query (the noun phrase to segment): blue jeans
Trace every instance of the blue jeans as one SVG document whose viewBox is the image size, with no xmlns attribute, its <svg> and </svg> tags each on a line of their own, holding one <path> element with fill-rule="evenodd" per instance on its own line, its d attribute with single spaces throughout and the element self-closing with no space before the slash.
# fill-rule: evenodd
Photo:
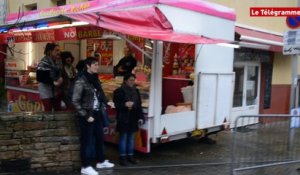
<svg viewBox="0 0 300 175">
<path fill-rule="evenodd" d="M 135 132 L 120 132 L 119 135 L 119 148 L 120 156 L 133 155 L 134 151 L 135 141 Z"/>
<path fill-rule="evenodd" d="M 80 133 L 81 137 L 80 138 L 81 147 L 80 148 L 80 152 L 82 167 L 84 167 L 91 166 L 94 159 L 98 162 L 102 162 L 105 160 L 104 149 L 104 142 L 103 129 L 102 120 L 99 111 L 98 112 L 94 112 L 93 116 L 95 120 L 94 122 L 89 123 L 85 117 L 79 117 Z"/>
</svg>

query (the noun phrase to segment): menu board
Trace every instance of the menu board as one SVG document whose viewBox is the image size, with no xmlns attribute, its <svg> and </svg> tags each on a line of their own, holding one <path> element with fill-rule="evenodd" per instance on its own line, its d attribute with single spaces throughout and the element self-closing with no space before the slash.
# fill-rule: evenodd
<svg viewBox="0 0 300 175">
<path fill-rule="evenodd" d="M 8 70 L 24 70 L 25 68 L 25 63 L 20 60 L 12 59 L 10 60 L 6 60 L 5 63 L 5 69 Z"/>
</svg>

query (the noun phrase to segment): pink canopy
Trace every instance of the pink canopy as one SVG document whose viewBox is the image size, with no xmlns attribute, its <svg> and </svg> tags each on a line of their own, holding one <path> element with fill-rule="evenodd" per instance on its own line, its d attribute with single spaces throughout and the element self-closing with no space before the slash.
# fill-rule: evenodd
<svg viewBox="0 0 300 175">
<path fill-rule="evenodd" d="M 235 13 L 230 9 L 224 7 L 199 0 L 122 0 L 101 0 L 97 5 L 81 12 L 65 14 L 68 17 L 80 21 L 88 22 L 90 24 L 122 33 L 151 39 L 174 42 L 198 44 L 212 44 L 229 42 L 221 39 L 210 38 L 203 36 L 184 33 L 181 33 L 174 31 L 172 25 L 164 15 L 156 6 L 160 4 L 191 10 L 196 12 L 215 16 L 229 20 L 235 21 Z"/>
<path fill-rule="evenodd" d="M 21 15 L 17 13 L 9 14 L 6 18 L 6 25 L 13 25 L 17 23 L 28 24 L 34 24 L 40 21 L 59 20 L 59 15 L 63 15 L 75 20 L 87 22 L 91 24 L 117 32 L 157 40 L 185 43 L 200 44 L 212 44 L 224 42 L 228 42 L 221 39 L 214 38 L 210 38 L 203 36 L 194 34 L 182 33 L 173 30 L 173 26 L 158 7 L 161 5 L 174 7 L 212 16 L 225 19 L 231 21 L 235 21 L 236 16 L 233 10 L 220 5 L 214 4 L 201 0 L 94 0 L 76 4 L 48 8 L 22 13 Z"/>
</svg>

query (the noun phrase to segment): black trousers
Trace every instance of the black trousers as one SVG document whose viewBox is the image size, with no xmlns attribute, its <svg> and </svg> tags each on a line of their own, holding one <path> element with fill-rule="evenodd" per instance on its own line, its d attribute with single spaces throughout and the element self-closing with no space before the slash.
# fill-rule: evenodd
<svg viewBox="0 0 300 175">
<path fill-rule="evenodd" d="M 80 152 L 82 167 L 84 167 L 91 166 L 94 160 L 98 162 L 102 162 L 105 160 L 104 149 L 104 143 L 103 126 L 100 111 L 93 111 L 93 116 L 95 120 L 93 122 L 89 123 L 85 117 L 80 117 L 79 121 L 80 131 L 80 141 L 81 143 Z"/>
</svg>

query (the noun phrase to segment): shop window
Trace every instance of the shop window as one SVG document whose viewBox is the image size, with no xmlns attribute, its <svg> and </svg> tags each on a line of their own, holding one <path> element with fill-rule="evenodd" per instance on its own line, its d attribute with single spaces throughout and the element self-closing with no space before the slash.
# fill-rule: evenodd
<svg viewBox="0 0 300 175">
<path fill-rule="evenodd" d="M 273 68 L 272 64 L 265 64 L 265 81 L 264 98 L 264 109 L 267 109 L 271 107 L 271 96 L 272 80 L 272 74 Z"/>
<path fill-rule="evenodd" d="M 247 75 L 246 92 L 246 104 L 247 106 L 252 105 L 256 105 L 258 101 L 257 93 L 258 89 L 258 73 L 259 67 L 257 66 L 248 66 L 247 71 Z"/>
<path fill-rule="evenodd" d="M 38 10 L 37 9 L 37 3 L 32 3 L 34 4 L 30 4 L 24 5 L 26 11 Z"/>
<path fill-rule="evenodd" d="M 234 94 L 233 103 L 233 107 L 240 107 L 242 106 L 243 98 L 243 88 L 244 82 L 243 84 L 244 80 L 244 67 L 234 67 L 234 71 L 236 75 L 235 81 Z"/>
</svg>

